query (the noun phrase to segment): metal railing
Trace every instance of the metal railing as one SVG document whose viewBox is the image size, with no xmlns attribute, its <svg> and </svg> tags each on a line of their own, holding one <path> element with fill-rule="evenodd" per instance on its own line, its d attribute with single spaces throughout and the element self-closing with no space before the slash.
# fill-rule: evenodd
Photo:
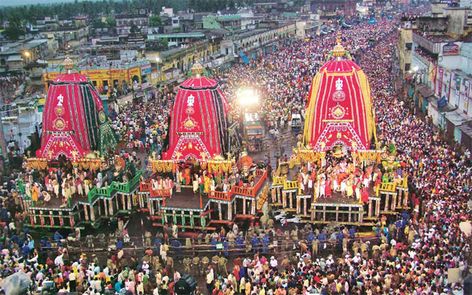
<svg viewBox="0 0 472 295">
<path fill-rule="evenodd" d="M 119 192 L 127 194 L 132 192 L 136 187 L 140 180 L 141 174 L 142 176 L 142 171 L 138 171 L 134 177 L 130 181 L 123 183 L 113 181 L 108 187 L 103 188 L 99 188 L 95 187 L 89 191 L 88 195 L 88 199 L 89 203 L 93 203 L 97 198 L 103 197 L 108 198 L 112 196 L 115 192 Z"/>
<path fill-rule="evenodd" d="M 256 173 L 257 182 L 252 186 L 233 186 L 230 191 L 225 192 L 221 191 L 209 191 L 208 198 L 210 199 L 226 201 L 231 201 L 234 194 L 249 197 L 256 197 L 259 191 L 267 179 L 268 175 L 266 170 L 257 170 Z M 170 197 L 171 195 L 170 190 L 166 189 L 157 190 L 153 190 L 151 185 L 149 181 L 142 181 L 139 186 L 140 192 L 149 193 L 151 197 Z"/>
</svg>

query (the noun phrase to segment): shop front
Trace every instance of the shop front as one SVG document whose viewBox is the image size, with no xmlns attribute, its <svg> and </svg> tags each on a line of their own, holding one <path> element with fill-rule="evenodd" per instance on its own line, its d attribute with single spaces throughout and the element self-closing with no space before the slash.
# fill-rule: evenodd
<svg viewBox="0 0 472 295">
<path fill-rule="evenodd" d="M 414 99 L 415 103 L 415 107 L 419 109 L 422 113 L 426 114 L 428 109 L 429 99 L 430 97 L 434 95 L 433 91 L 427 86 L 423 84 L 419 84 L 416 88 Z"/>
<path fill-rule="evenodd" d="M 465 123 L 471 119 L 467 117 L 459 111 L 455 110 L 456 111 L 449 112 L 445 114 L 446 122 L 446 127 L 445 131 L 446 137 L 449 141 L 453 140 L 458 143 L 462 142 L 461 136 L 462 138 L 461 126 Z"/>
</svg>

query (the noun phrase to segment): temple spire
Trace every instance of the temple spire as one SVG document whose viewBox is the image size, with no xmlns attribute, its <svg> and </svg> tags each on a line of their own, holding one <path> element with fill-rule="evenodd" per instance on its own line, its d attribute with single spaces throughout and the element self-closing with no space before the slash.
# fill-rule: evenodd
<svg viewBox="0 0 472 295">
<path fill-rule="evenodd" d="M 346 51 L 342 45 L 341 43 L 342 41 L 341 32 L 339 32 L 337 33 L 336 42 L 337 43 L 334 47 L 332 53 L 333 56 L 339 59 L 342 57 L 343 57 L 346 55 Z"/>
<path fill-rule="evenodd" d="M 203 73 L 203 67 L 198 61 L 192 66 L 191 71 L 192 75 L 193 75 L 197 77 L 201 77 Z"/>
<path fill-rule="evenodd" d="M 72 59 L 68 56 L 67 55 L 63 63 L 63 65 L 64 69 L 68 72 L 66 73 L 70 73 L 74 66 L 74 63 Z"/>
</svg>

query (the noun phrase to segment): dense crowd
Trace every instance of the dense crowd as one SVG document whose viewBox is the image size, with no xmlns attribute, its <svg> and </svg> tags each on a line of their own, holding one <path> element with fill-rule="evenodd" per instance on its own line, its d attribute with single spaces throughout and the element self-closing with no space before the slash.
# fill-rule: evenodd
<svg viewBox="0 0 472 295">
<path fill-rule="evenodd" d="M 125 143 L 127 149 L 153 153 L 159 156 L 163 149 L 169 122 L 168 120 L 173 101 L 174 94 L 172 91 L 164 90 L 152 92 L 145 103 L 139 103 L 129 102 L 123 106 L 119 107 L 117 111 L 112 110 L 111 117 L 113 121 L 113 128 L 119 137 L 120 141 Z"/>
<path fill-rule="evenodd" d="M 24 75 L 17 75 L 13 76 L 6 76 L 0 77 L 0 100 L 5 104 L 7 104 L 13 102 L 16 97 L 19 93 L 16 93 L 20 87 L 25 81 L 25 79 Z"/>
<path fill-rule="evenodd" d="M 183 272 L 189 272 L 186 265 L 197 265 L 197 274 L 205 274 L 206 294 L 226 295 L 237 294 L 255 295 L 272 294 L 450 294 L 461 288 L 461 284 L 449 282 L 448 270 L 457 269 L 460 277 L 467 274 L 468 266 L 464 252 L 469 246 L 458 225 L 461 220 L 469 220 L 470 216 L 467 206 L 471 192 L 472 166 L 470 154 L 451 147 L 441 139 L 437 131 L 426 121 L 416 117 L 406 107 L 394 88 L 392 76 L 392 64 L 397 35 L 398 20 L 381 20 L 375 25 L 363 24 L 343 32 L 343 45 L 351 51 L 370 79 L 377 120 L 379 137 L 383 144 L 394 143 L 411 184 L 412 214 L 405 212 L 392 220 L 381 219 L 375 228 L 380 243 L 372 244 L 355 238 L 355 229 L 342 228 L 331 232 L 306 227 L 301 230 L 276 229 L 270 220 L 241 234 L 238 228 L 198 237 L 197 243 L 211 245 L 223 244 L 222 256 L 210 260 L 197 254 L 192 261 L 184 260 L 184 269 L 178 272 L 170 252 L 173 234 L 167 235 L 158 234 L 142 257 L 123 250 L 125 234 L 119 238 L 103 264 L 95 258 L 83 255 L 74 259 L 69 256 L 67 248 L 61 246 L 62 236 L 55 236 L 56 250 L 45 250 L 37 245 L 21 224 L 24 217 L 16 198 L 3 200 L 0 210 L 0 220 L 6 224 L 1 232 L 0 270 L 3 278 L 16 272 L 24 272 L 30 275 L 34 289 L 57 287 L 58 294 L 70 291 L 85 294 L 173 294 L 173 289 Z M 268 128 L 282 128 L 293 111 L 302 112 L 311 79 L 334 44 L 336 37 L 332 34 L 307 41 L 292 41 L 284 45 L 280 44 L 276 52 L 262 57 L 250 65 L 238 65 L 224 74 L 227 84 L 225 90 L 230 98 L 240 86 L 254 86 L 263 92 L 265 119 Z M 158 153 L 162 148 L 170 105 L 170 94 L 162 94 L 149 103 L 141 105 L 131 104 L 114 116 L 115 128 L 131 148 L 147 148 Z M 224 257 L 226 244 L 244 247 L 247 254 L 229 263 Z M 336 242 L 341 256 L 322 256 L 329 240 Z M 277 244 L 278 238 L 283 236 L 287 244 Z M 271 257 L 268 253 L 288 253 Z M 9 183 L 7 189 L 14 189 L 13 184 Z M 297 254 L 289 254 L 294 248 Z M 192 181 L 183 177 L 181 181 Z"/>
<path fill-rule="evenodd" d="M 378 131 L 383 144 L 393 143 L 397 146 L 400 161 L 405 164 L 412 187 L 411 206 L 415 209 L 412 216 L 407 216 L 392 223 L 381 222 L 376 232 L 381 235 L 381 244 L 361 254 L 354 250 L 337 259 L 311 259 L 309 252 L 300 248 L 299 260 L 284 267 L 272 267 L 272 260 L 256 258 L 245 265 L 243 276 L 233 274 L 226 277 L 215 277 L 210 269 L 207 276 L 207 284 L 213 294 L 233 294 L 235 289 L 244 294 L 383 294 L 392 292 L 398 294 L 448 294 L 458 292 L 461 288 L 460 284 L 449 283 L 448 270 L 458 271 L 458 277 L 467 275 L 467 264 L 465 252 L 468 246 L 465 237 L 459 229 L 459 222 L 470 218 L 467 204 L 469 200 L 472 171 L 470 153 L 454 149 L 441 139 L 438 132 L 428 122 L 416 117 L 404 107 L 401 99 L 395 91 L 392 79 L 392 58 L 397 38 L 394 23 L 381 22 L 373 27 L 357 28 L 345 34 L 348 40 L 343 41 L 352 47 L 355 43 L 354 53 L 358 62 L 370 78 L 377 115 Z M 282 65 L 280 69 L 273 70 L 268 66 L 256 69 L 267 79 L 290 71 Z M 286 106 L 294 96 L 272 99 Z M 335 43 L 331 39 L 330 46 L 320 47 L 325 53 Z M 283 64 L 287 66 L 294 57 L 283 59 Z M 269 58 L 266 63 L 270 65 L 278 62 Z M 289 81 L 304 79 L 296 76 Z M 284 79 L 275 83 L 283 86 Z M 320 40 L 314 40 L 316 47 Z"/>
</svg>

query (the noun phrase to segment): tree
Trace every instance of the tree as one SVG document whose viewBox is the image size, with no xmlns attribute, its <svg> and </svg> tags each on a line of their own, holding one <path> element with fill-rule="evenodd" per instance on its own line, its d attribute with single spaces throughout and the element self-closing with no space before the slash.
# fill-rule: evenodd
<svg viewBox="0 0 472 295">
<path fill-rule="evenodd" d="M 105 23 L 106 21 L 107 26 L 111 28 L 114 27 L 116 27 L 116 22 L 115 18 L 111 17 L 107 17 Z"/>
<path fill-rule="evenodd" d="M 8 27 L 5 29 L 4 33 L 7 37 L 8 39 L 13 40 L 18 40 L 20 36 L 22 36 L 25 32 L 25 30 L 22 24 L 20 19 L 16 17 L 11 17 L 13 18 L 10 18 Z"/>
<path fill-rule="evenodd" d="M 168 47 L 168 39 L 166 38 L 164 38 L 159 41 L 162 48 L 167 49 Z"/>
<path fill-rule="evenodd" d="M 106 24 L 101 21 L 101 19 L 97 18 L 92 21 L 92 27 L 96 29 L 102 28 L 106 27 Z"/>
<path fill-rule="evenodd" d="M 158 51 L 163 51 L 168 49 L 168 43 L 167 39 L 159 39 L 161 40 L 156 40 L 147 42 L 146 44 L 146 48 L 147 50 Z"/>
<path fill-rule="evenodd" d="M 149 18 L 149 26 L 152 27 L 158 27 L 162 25 L 162 21 L 160 17 L 156 15 L 154 15 Z"/>
<path fill-rule="evenodd" d="M 136 33 L 140 32 L 140 29 L 134 24 L 133 24 L 130 29 L 130 33 L 132 34 L 136 34 Z"/>
</svg>

